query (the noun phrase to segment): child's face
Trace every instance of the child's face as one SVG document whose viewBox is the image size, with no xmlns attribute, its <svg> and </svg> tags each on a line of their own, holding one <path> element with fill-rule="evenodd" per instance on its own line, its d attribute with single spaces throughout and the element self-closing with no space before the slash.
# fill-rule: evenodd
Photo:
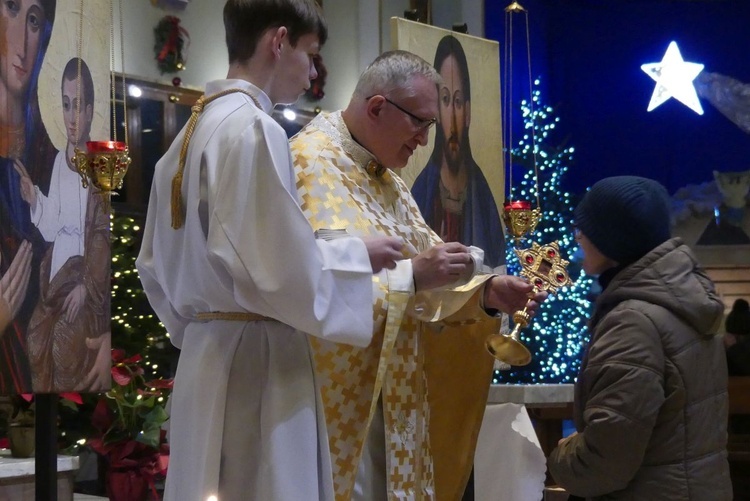
<svg viewBox="0 0 750 501">
<path fill-rule="evenodd" d="M 618 263 L 602 254 L 596 246 L 580 231 L 576 230 L 576 240 L 580 246 L 584 256 L 582 266 L 584 270 L 588 275 L 595 276 L 599 275 L 605 271 L 618 265 Z"/>
<path fill-rule="evenodd" d="M 62 100 L 64 121 L 68 143 L 79 146 L 79 142 L 86 140 L 89 136 L 91 127 L 92 115 L 92 105 L 86 102 L 85 98 L 82 99 L 80 109 L 80 117 L 77 125 L 76 121 L 77 101 L 78 90 L 77 87 L 77 80 L 70 80 L 64 79 L 62 87 Z M 77 133 L 76 127 L 80 127 L 81 135 Z M 84 90 L 81 89 L 81 95 Z"/>
</svg>

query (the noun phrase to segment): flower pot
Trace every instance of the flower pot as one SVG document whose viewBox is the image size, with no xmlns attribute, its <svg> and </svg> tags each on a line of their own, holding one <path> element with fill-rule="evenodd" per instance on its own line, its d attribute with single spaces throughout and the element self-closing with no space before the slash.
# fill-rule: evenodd
<svg viewBox="0 0 750 501">
<path fill-rule="evenodd" d="M 141 473 L 140 468 L 137 467 L 133 468 L 110 468 L 106 473 L 106 490 L 108 498 L 112 501 L 146 501 L 148 498 L 148 484 L 146 479 Z"/>
<path fill-rule="evenodd" d="M 11 423 L 8 427 L 8 439 L 12 456 L 18 458 L 26 458 L 33 457 L 35 452 L 35 427 L 32 425 L 24 425 L 16 423 Z"/>
</svg>

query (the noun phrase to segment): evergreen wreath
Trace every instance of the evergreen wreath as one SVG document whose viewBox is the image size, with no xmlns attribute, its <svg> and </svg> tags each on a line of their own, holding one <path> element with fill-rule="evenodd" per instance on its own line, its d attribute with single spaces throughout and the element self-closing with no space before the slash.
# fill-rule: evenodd
<svg viewBox="0 0 750 501">
<path fill-rule="evenodd" d="M 185 53 L 189 44 L 190 39 L 187 30 L 180 26 L 180 19 L 174 16 L 168 16 L 162 18 L 154 29 L 155 39 L 154 49 L 158 67 L 162 74 L 167 73 L 175 73 L 185 69 L 186 60 Z"/>
</svg>

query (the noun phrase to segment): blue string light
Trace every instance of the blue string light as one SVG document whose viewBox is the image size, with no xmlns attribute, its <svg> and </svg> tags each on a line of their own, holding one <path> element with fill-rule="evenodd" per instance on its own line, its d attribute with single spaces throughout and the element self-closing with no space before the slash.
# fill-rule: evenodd
<svg viewBox="0 0 750 501">
<path fill-rule="evenodd" d="M 533 108 L 527 100 L 520 101 L 526 134 L 511 151 L 517 165 L 533 165 L 531 134 L 532 127 L 536 138 L 537 158 L 539 178 L 540 201 L 544 216 L 529 239 L 541 244 L 557 240 L 563 254 L 571 261 L 568 270 L 574 285 L 560 289 L 556 296 L 552 296 L 542 305 L 531 323 L 521 334 L 521 339 L 534 356 L 529 366 L 512 368 L 506 371 L 495 371 L 492 383 L 531 384 L 573 383 L 577 376 L 584 347 L 589 335 L 585 324 L 593 306 L 587 298 L 593 281 L 582 272 L 580 265 L 575 258 L 578 248 L 573 236 L 573 201 L 570 193 L 562 191 L 560 184 L 573 159 L 574 150 L 572 146 L 563 146 L 548 144 L 560 118 L 553 116 L 554 108 L 542 105 L 539 80 L 535 80 L 532 94 Z M 535 199 L 536 181 L 533 168 L 529 168 L 518 185 L 513 187 L 513 199 L 522 200 Z M 507 250 L 508 273 L 518 275 L 521 270 L 511 246 Z"/>
</svg>

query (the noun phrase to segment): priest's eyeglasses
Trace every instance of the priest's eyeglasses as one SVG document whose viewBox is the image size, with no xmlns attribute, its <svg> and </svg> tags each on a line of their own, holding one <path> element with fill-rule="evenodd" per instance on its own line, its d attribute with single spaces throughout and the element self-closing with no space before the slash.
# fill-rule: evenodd
<svg viewBox="0 0 750 501">
<path fill-rule="evenodd" d="M 405 114 L 411 119 L 412 123 L 417 130 L 422 131 L 426 131 L 437 122 L 437 118 L 432 118 L 428 119 L 422 118 L 405 109 L 388 98 L 384 96 L 383 97 L 386 101 Z M 375 96 L 372 95 L 368 97 L 367 96 L 366 101 Z"/>
</svg>

